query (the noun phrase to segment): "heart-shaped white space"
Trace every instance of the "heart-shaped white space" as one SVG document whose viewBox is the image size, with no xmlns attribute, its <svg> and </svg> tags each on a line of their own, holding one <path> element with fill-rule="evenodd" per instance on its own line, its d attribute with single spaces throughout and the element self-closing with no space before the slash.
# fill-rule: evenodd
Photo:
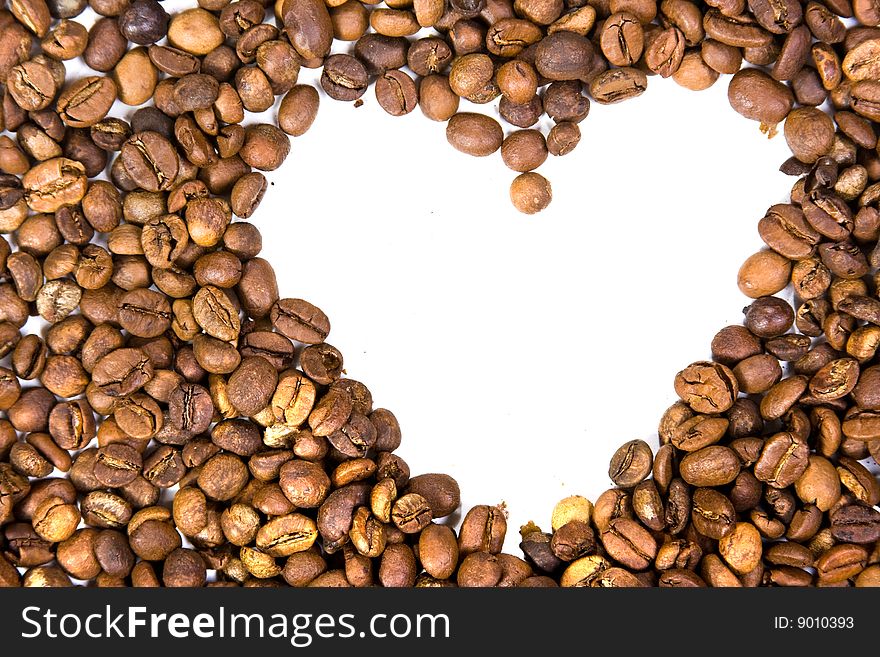
<svg viewBox="0 0 880 657">
<path fill-rule="evenodd" d="M 268 176 L 273 184 L 253 220 L 264 233 L 264 256 L 275 266 L 282 294 L 310 299 L 328 314 L 333 325 L 328 341 L 343 351 L 348 375 L 369 385 L 377 404 L 395 411 L 405 438 L 399 451 L 415 472 L 449 472 L 461 482 L 463 507 L 505 501 L 511 514 L 506 550 L 516 551 L 517 526 L 531 519 L 547 527 L 554 502 L 575 492 L 594 498 L 609 486 L 608 460 L 618 444 L 638 436 L 656 445 L 656 421 L 674 398 L 672 376 L 689 362 L 709 356 L 709 340 L 722 325 L 741 322 L 740 309 L 749 302 L 736 287 L 736 271 L 747 256 L 762 247 L 755 225 L 769 205 L 785 200 L 793 180 L 776 171 L 790 154 L 781 136 L 769 140 L 728 106 L 725 80 L 699 94 L 655 77 L 643 97 L 611 107 L 595 106 L 581 126 L 584 140 L 572 154 L 548 161 L 540 170 L 553 183 L 554 199 L 548 211 L 531 217 L 517 213 L 508 202 L 508 185 L 514 176 L 496 156 L 472 159 L 446 144 L 443 125 L 427 121 L 418 110 L 401 119 L 385 115 L 369 90 L 362 108 L 324 98 L 312 131 L 294 141 L 288 162 Z"/>
</svg>

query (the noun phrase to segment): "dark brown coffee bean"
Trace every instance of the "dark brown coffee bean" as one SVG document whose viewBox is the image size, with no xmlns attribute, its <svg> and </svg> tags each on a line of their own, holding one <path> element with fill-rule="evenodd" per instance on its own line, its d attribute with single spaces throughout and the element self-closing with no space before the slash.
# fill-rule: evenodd
<svg viewBox="0 0 880 657">
<path fill-rule="evenodd" d="M 880 538 L 880 513 L 874 508 L 859 504 L 852 504 L 841 507 L 831 514 L 831 533 L 837 540 L 849 543 L 868 544 L 875 542 Z"/>
<path fill-rule="evenodd" d="M 147 481 L 160 488 L 168 488 L 177 484 L 182 479 L 186 472 L 186 468 L 183 462 L 180 452 L 164 444 L 144 460 L 143 469 L 143 475 Z"/>
<path fill-rule="evenodd" d="M 503 140 L 503 134 L 500 126 L 497 121 L 485 115 L 465 112 L 454 115 L 449 121 L 446 129 L 447 141 L 457 150 L 465 154 L 482 157 L 490 155 L 500 148 Z"/>
<path fill-rule="evenodd" d="M 694 410 L 703 413 L 717 413 L 726 411 L 732 406 L 739 393 L 739 385 L 735 376 L 729 368 L 721 364 L 702 361 L 693 364 L 676 375 L 675 382 L 676 393 Z"/>
<path fill-rule="evenodd" d="M 379 105 L 387 112 L 393 116 L 401 116 L 409 113 L 415 108 L 418 102 L 418 95 L 415 83 L 406 73 L 398 70 L 392 70 L 384 73 L 376 82 L 375 92 Z"/>
<path fill-rule="evenodd" d="M 367 71 L 363 64 L 353 56 L 337 54 L 332 56 L 325 61 L 321 79 L 321 86 L 330 97 L 336 100 L 351 101 L 358 99 L 364 94 L 368 85 L 368 76 Z"/>
<path fill-rule="evenodd" d="M 125 293 L 119 300 L 119 320 L 123 328 L 132 334 L 141 337 L 155 337 L 160 335 L 170 327 L 171 308 L 167 298 L 163 294 L 147 289 L 137 289 Z"/>
<path fill-rule="evenodd" d="M 431 507 L 425 498 L 416 493 L 408 493 L 397 500 L 394 504 L 391 511 L 391 518 L 394 524 L 402 531 L 407 534 L 417 533 L 430 524 L 433 517 Z"/>
<path fill-rule="evenodd" d="M 280 332 L 293 340 L 307 344 L 319 344 L 327 338 L 330 330 L 330 322 L 321 310 L 309 303 L 300 299 L 280 299 L 273 305 L 271 313 L 271 320 L 274 327 Z"/>
<path fill-rule="evenodd" d="M 433 518 L 440 518 L 448 516 L 458 509 L 461 503 L 459 486 L 453 478 L 444 474 L 423 474 L 410 479 L 408 483 L 407 492 L 416 493 L 425 498 L 431 508 Z M 376 410 L 374 414 L 380 412 Z"/>
<path fill-rule="evenodd" d="M 305 374 L 317 383 L 328 386 L 341 376 L 343 369 L 343 358 L 341 352 L 334 347 L 325 343 L 320 345 L 313 345 L 304 349 L 300 357 L 301 366 Z"/>
<path fill-rule="evenodd" d="M 609 476 L 616 485 L 626 488 L 633 487 L 646 478 L 650 473 L 653 463 L 653 454 L 650 447 L 642 440 L 633 440 L 620 447 L 612 457 L 609 468 Z"/>
<path fill-rule="evenodd" d="M 230 377 L 228 383 L 228 395 L 231 403 L 242 415 L 253 415 L 267 406 L 275 390 L 278 379 L 277 372 L 270 362 L 258 356 L 243 358 L 240 365 Z"/>
<path fill-rule="evenodd" d="M 680 464 L 680 470 L 682 478 L 691 485 L 700 487 L 721 486 L 731 482 L 735 479 L 740 470 L 740 462 L 735 452 L 728 447 L 713 445 L 688 454 L 682 460 Z"/>
<path fill-rule="evenodd" d="M 637 69 L 631 68 L 620 68 L 606 71 L 599 74 L 590 82 L 590 93 L 595 100 L 601 104 L 612 104 L 640 96 L 647 88 L 647 79 L 644 73 Z"/>
<path fill-rule="evenodd" d="M 501 551 L 507 528 L 506 516 L 500 508 L 481 505 L 470 509 L 463 520 L 459 535 L 459 550 L 461 554 L 469 554 L 475 552 L 488 552 L 492 554 L 497 554 Z"/>
<path fill-rule="evenodd" d="M 214 407 L 209 392 L 203 387 L 195 384 L 183 383 L 172 391 L 168 400 L 168 414 L 171 424 L 179 430 L 195 435 L 205 432 L 209 427 L 213 420 Z"/>
<path fill-rule="evenodd" d="M 131 447 L 123 444 L 111 444 L 98 450 L 93 471 L 96 478 L 104 485 L 110 488 L 114 488 L 124 486 L 134 480 L 140 472 L 142 465 L 141 455 Z"/>
<path fill-rule="evenodd" d="M 736 520 L 736 512 L 730 500 L 721 493 L 711 488 L 698 488 L 693 495 L 693 522 L 696 529 L 702 534 L 710 538 L 719 540 L 733 531 Z"/>
<path fill-rule="evenodd" d="M 767 440 L 760 456 L 754 467 L 754 474 L 759 480 L 777 488 L 784 488 L 791 485 L 804 473 L 809 463 L 809 447 L 803 439 L 789 432 L 777 433 Z"/>
<path fill-rule="evenodd" d="M 167 139 L 158 133 L 146 131 L 135 133 L 122 147 L 120 157 L 126 171 L 135 182 L 139 186 L 145 190 L 155 192 L 169 189 L 174 182 L 179 169 L 179 161 L 176 151 Z"/>
<path fill-rule="evenodd" d="M 324 540 L 325 550 L 328 545 L 333 552 L 339 549 L 340 543 L 346 536 L 351 527 L 356 508 L 362 506 L 367 502 L 370 492 L 370 484 L 358 483 L 350 484 L 331 493 L 321 505 L 318 512 L 317 523 L 318 529 Z"/>
<path fill-rule="evenodd" d="M 777 297 L 760 297 L 745 309 L 745 326 L 757 336 L 761 338 L 772 338 L 783 334 L 790 328 L 794 321 L 794 312 L 787 302 Z"/>
<path fill-rule="evenodd" d="M 656 555 L 657 545 L 650 533 L 635 521 L 623 518 L 618 518 L 611 521 L 608 528 L 601 533 L 601 539 L 604 547 L 611 557 L 628 568 L 635 570 L 642 570 L 648 567 Z"/>
</svg>

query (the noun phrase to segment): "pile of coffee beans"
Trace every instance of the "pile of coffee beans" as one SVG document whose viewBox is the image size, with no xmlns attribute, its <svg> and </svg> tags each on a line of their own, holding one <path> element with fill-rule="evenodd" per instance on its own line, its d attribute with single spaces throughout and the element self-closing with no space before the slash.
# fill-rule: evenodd
<svg viewBox="0 0 880 657">
<path fill-rule="evenodd" d="M 0 238 L 0 546 L 0 586 L 199 586 L 880 586 L 880 482 L 867 457 L 880 460 L 880 209 L 880 166 L 876 126 L 880 121 L 880 6 L 876 1 L 716 0 L 449 0 L 397 0 L 379 8 L 358 0 L 280 0 L 272 10 L 258 0 L 206 0 L 171 17 L 157 0 L 17 0 L 0 12 L 1 123 Z M 549 533 L 530 523 L 521 528 L 523 558 L 502 553 L 508 523 L 504 507 L 483 505 L 468 510 L 458 531 L 442 521 L 460 507 L 459 485 L 446 474 L 413 475 L 400 455 L 401 430 L 392 412 L 374 406 L 367 386 L 344 376 L 343 355 L 327 342 L 331 323 L 321 310 L 303 299 L 282 297 L 256 227 L 250 222 L 268 186 L 262 171 L 276 170 L 316 117 L 320 92 L 297 81 L 300 67 L 320 68 L 323 93 L 340 101 L 358 101 L 373 81 L 378 105 L 395 116 L 420 109 L 447 126 L 448 140 L 460 151 L 481 157 L 496 152 L 519 174 L 511 186 L 512 203 L 523 212 L 538 212 L 551 201 L 550 184 L 534 168 L 575 148 L 591 101 L 613 103 L 642 94 L 652 73 L 701 90 L 730 73 L 729 102 L 772 136 L 780 123 L 793 155 L 782 170 L 799 177 L 788 202 L 772 206 L 758 224 L 767 248 L 745 260 L 738 285 L 751 300 L 741 325 L 724 327 L 711 342 L 711 360 L 692 363 L 674 378 L 677 401 L 660 421 L 657 453 L 641 439 L 626 443 L 613 455 L 608 473 L 615 486 L 595 501 L 570 496 L 554 508 Z M 486 113 L 460 110 L 460 100 L 485 105 L 500 96 L 500 117 L 520 130 L 508 134 Z M 276 124 L 244 124 L 246 114 L 268 111 L 281 95 Z M 64 62 L 79 58 L 95 73 L 69 80 Z M 535 128 L 544 112 L 555 122 L 546 136 Z M 354 42 L 352 53 L 331 53 L 335 40 Z M 75 19 L 87 10 L 100 16 L 88 29 Z M 117 101 L 134 109 L 125 117 L 109 116 Z M 45 331 L 27 332 L 29 318 L 41 317 Z M 794 305 L 775 295 L 793 288 Z"/>
</svg>

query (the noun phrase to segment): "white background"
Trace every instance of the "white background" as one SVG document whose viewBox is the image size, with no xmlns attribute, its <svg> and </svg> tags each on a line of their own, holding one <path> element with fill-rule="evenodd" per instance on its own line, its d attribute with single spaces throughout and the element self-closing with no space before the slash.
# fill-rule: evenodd
<svg viewBox="0 0 880 657">
<path fill-rule="evenodd" d="M 594 499 L 609 486 L 607 463 L 617 445 L 637 437 L 655 444 L 657 420 L 674 398 L 672 376 L 688 363 L 708 356 L 711 337 L 723 325 L 740 321 L 747 300 L 735 286 L 740 262 L 762 246 L 755 225 L 768 206 L 786 199 L 793 180 L 776 171 L 789 153 L 781 135 L 769 140 L 728 106 L 726 75 L 708 91 L 692 92 L 653 76 L 643 97 L 610 107 L 595 105 L 581 127 L 584 139 L 571 155 L 551 159 L 538 170 L 552 181 L 554 199 L 549 209 L 533 217 L 517 213 L 507 198 L 513 174 L 497 154 L 483 159 L 464 156 L 446 143 L 445 125 L 426 120 L 419 110 L 398 119 L 382 112 L 370 87 L 360 109 L 322 96 L 320 114 L 308 134 L 293 140 L 291 154 L 281 169 L 266 175 L 273 184 L 253 220 L 264 234 L 264 255 L 276 269 L 282 296 L 305 298 L 322 308 L 332 320 L 329 342 L 344 351 L 347 375 L 368 384 L 377 406 L 392 409 L 403 427 L 404 443 L 399 451 L 414 473 L 449 472 L 461 483 L 463 507 L 506 502 L 511 517 L 506 549 L 516 552 L 518 526 L 532 519 L 547 529 L 553 504 L 566 495 L 581 494 Z M 194 4 L 177 0 L 163 3 L 170 12 Z M 117 103 L 113 115 L 127 117 L 134 111 Z M 315 71 L 302 70 L 301 81 L 316 82 Z M 70 65 L 68 80 L 89 72 Z M 463 102 L 461 109 L 497 112 Z M 93 15 L 89 11 L 77 20 L 90 26 Z"/>
</svg>

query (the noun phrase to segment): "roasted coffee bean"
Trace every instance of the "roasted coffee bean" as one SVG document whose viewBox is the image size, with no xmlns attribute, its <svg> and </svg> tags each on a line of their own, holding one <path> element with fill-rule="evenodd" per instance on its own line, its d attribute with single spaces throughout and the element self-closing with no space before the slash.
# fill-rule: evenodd
<svg viewBox="0 0 880 657">
<path fill-rule="evenodd" d="M 80 79 L 63 90 L 58 98 L 56 106 L 60 117 L 68 125 L 75 128 L 83 128 L 93 126 L 106 116 L 117 96 L 117 86 L 110 78 L 98 76 L 91 76 Z"/>
<path fill-rule="evenodd" d="M 412 111 L 418 103 L 418 94 L 415 82 L 404 72 L 397 70 L 392 70 L 384 73 L 376 82 L 375 90 L 377 101 L 384 110 L 393 116 L 402 116 Z"/>
<path fill-rule="evenodd" d="M 680 397 L 695 411 L 705 413 L 717 413 L 726 411 L 732 406 L 739 393 L 739 386 L 737 380 L 732 371 L 723 365 L 707 362 L 697 362 L 680 372 L 675 378 L 675 388 Z"/>
<path fill-rule="evenodd" d="M 880 513 L 874 508 L 859 504 L 850 504 L 839 508 L 831 514 L 831 531 L 834 538 L 840 541 L 859 544 L 869 544 L 877 541 L 880 536 Z"/>
<path fill-rule="evenodd" d="M 633 440 L 620 447 L 615 453 L 611 460 L 609 468 L 609 476 L 616 485 L 626 488 L 632 488 L 644 479 L 650 474 L 653 462 L 653 454 L 650 447 L 642 440 Z"/>
<path fill-rule="evenodd" d="M 503 140 L 503 135 L 500 125 L 492 118 L 481 114 L 469 113 L 457 113 L 448 121 L 446 131 L 447 139 L 454 148 L 465 154 L 482 157 L 490 155 L 500 148 Z"/>
<path fill-rule="evenodd" d="M 321 310 L 309 303 L 300 299 L 279 299 L 273 306 L 271 312 L 271 320 L 274 327 L 281 333 L 293 340 L 307 344 L 319 344 L 327 338 L 330 330 L 330 322 Z"/>
<path fill-rule="evenodd" d="M 110 444 L 98 450 L 93 470 L 95 478 L 109 488 L 121 487 L 132 482 L 140 473 L 142 466 L 141 455 L 132 447 L 122 444 Z"/>
<path fill-rule="evenodd" d="M 689 484 L 700 487 L 715 486 L 721 486 L 732 482 L 736 477 L 741 467 L 739 459 L 735 452 L 728 447 L 713 445 L 688 454 L 683 458 L 680 464 L 681 477 Z"/>
<path fill-rule="evenodd" d="M 730 500 L 721 493 L 711 488 L 698 488 L 693 495 L 693 514 L 692 518 L 695 528 L 702 534 L 712 539 L 719 540 L 733 531 L 736 519 L 736 512 Z"/>
<path fill-rule="evenodd" d="M 369 497 L 371 485 L 362 483 L 352 483 L 331 493 L 320 506 L 317 518 L 318 529 L 325 542 L 325 546 L 329 545 L 332 551 L 338 550 L 351 527 L 356 508 L 364 505 Z"/>
<path fill-rule="evenodd" d="M 460 492 L 458 484 L 451 476 L 443 474 L 426 474 L 413 477 L 409 480 L 406 491 L 420 495 L 427 500 L 432 512 L 432 517 L 436 519 L 448 516 L 458 509 L 460 505 Z M 379 409 L 370 416 L 375 425 L 374 416 L 383 409 Z M 381 438 L 381 430 L 378 438 Z"/>
<path fill-rule="evenodd" d="M 169 16 L 156 0 L 134 0 L 119 14 L 119 29 L 128 40 L 139 45 L 147 45 L 160 40 L 168 33 Z"/>
<path fill-rule="evenodd" d="M 647 88 L 647 78 L 643 72 L 634 68 L 619 68 L 602 72 L 592 79 L 590 83 L 590 93 L 596 101 L 602 104 L 612 104 L 640 96 Z"/>
<path fill-rule="evenodd" d="M 461 554 L 469 554 L 475 552 L 488 552 L 496 555 L 501 551 L 507 527 L 506 517 L 501 509 L 484 505 L 474 507 L 465 515 L 459 534 L 459 549 Z"/>
<path fill-rule="evenodd" d="M 759 480 L 777 488 L 785 488 L 793 484 L 806 470 L 809 464 L 809 447 L 803 439 L 789 432 L 777 433 L 767 440 L 759 458 L 754 465 L 754 474 Z"/>
<path fill-rule="evenodd" d="M 300 514 L 291 514 L 274 518 L 260 528 L 256 536 L 256 545 L 272 557 L 287 557 L 294 553 L 308 550 L 314 543 L 318 535 L 317 527 L 312 519 Z"/>
<path fill-rule="evenodd" d="M 656 555 L 657 549 L 656 543 L 650 533 L 635 521 L 623 518 L 617 518 L 611 522 L 601 535 L 602 544 L 611 557 L 628 568 L 635 570 L 643 570 L 648 567 Z"/>
<path fill-rule="evenodd" d="M 353 56 L 337 54 L 332 56 L 325 61 L 321 79 L 322 87 L 328 95 L 335 100 L 352 101 L 361 97 L 366 90 L 369 81 L 367 71 L 363 64 Z"/>
<path fill-rule="evenodd" d="M 548 180 L 538 173 L 531 172 L 521 174 L 514 179 L 510 187 L 510 199 L 516 209 L 525 214 L 534 214 L 546 208 L 552 200 L 552 189 Z"/>
</svg>

